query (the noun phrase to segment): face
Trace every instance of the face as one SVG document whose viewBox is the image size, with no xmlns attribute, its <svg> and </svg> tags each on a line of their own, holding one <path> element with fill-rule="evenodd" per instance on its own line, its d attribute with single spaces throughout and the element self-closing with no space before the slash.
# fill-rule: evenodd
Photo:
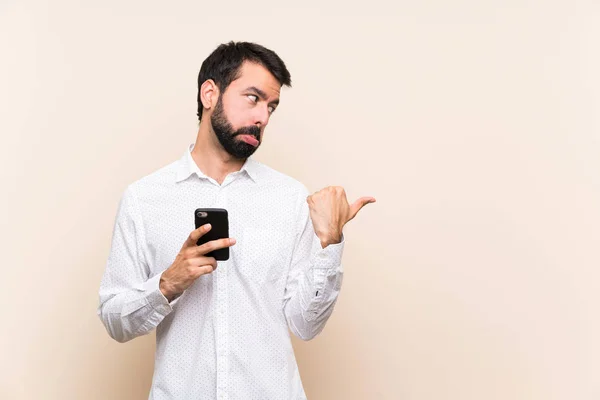
<svg viewBox="0 0 600 400">
<path fill-rule="evenodd" d="M 216 136 L 223 147 L 229 154 L 238 159 L 246 159 L 256 151 L 261 144 L 264 131 L 272 114 L 278 105 L 281 85 L 267 69 L 255 63 L 245 62 L 241 68 L 239 78 L 233 81 L 219 97 L 211 117 L 211 124 Z"/>
</svg>

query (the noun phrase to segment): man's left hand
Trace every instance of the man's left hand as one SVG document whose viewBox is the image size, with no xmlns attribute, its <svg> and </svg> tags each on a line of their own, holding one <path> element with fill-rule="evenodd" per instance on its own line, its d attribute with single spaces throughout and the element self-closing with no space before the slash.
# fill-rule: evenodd
<svg viewBox="0 0 600 400">
<path fill-rule="evenodd" d="M 315 232 L 320 239 L 322 248 L 325 248 L 327 245 L 341 242 L 343 228 L 346 223 L 353 219 L 362 208 L 369 203 L 373 203 L 377 200 L 372 197 L 362 197 L 357 200 L 351 205 L 349 205 L 344 188 L 339 186 L 329 186 L 307 197 L 307 202 L 309 206 L 310 214 Z"/>
</svg>

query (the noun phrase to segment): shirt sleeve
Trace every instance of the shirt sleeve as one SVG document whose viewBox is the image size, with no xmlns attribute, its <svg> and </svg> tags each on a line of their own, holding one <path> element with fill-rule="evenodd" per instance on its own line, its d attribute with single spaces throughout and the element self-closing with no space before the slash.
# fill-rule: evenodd
<svg viewBox="0 0 600 400">
<path fill-rule="evenodd" d="M 345 240 L 343 234 L 340 244 L 331 244 L 322 249 L 320 240 L 314 231 L 306 198 L 309 193 L 304 186 L 299 201 L 297 234 L 284 295 L 284 313 L 290 330 L 302 340 L 309 340 L 315 337 L 323 330 L 326 323 L 332 313 L 340 291 L 343 277 L 343 270 L 341 262 Z"/>
<path fill-rule="evenodd" d="M 114 226 L 110 250 L 99 292 L 99 306 L 97 310 L 98 315 L 111 337 L 119 342 L 126 342 L 136 337 L 150 333 L 172 310 L 178 298 L 169 303 L 160 290 L 159 285 L 161 273 L 151 276 L 149 269 L 144 257 L 145 237 L 143 223 L 133 187 L 129 185 L 120 200 Z"/>
</svg>

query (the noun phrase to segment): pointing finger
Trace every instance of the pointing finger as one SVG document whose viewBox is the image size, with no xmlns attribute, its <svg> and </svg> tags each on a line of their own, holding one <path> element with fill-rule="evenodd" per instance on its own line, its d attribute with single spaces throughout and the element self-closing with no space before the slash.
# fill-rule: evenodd
<svg viewBox="0 0 600 400">
<path fill-rule="evenodd" d="M 365 205 L 376 202 L 376 199 L 373 197 L 361 197 L 353 203 L 350 207 L 350 216 L 349 220 L 352 220 L 356 215 Z"/>
</svg>

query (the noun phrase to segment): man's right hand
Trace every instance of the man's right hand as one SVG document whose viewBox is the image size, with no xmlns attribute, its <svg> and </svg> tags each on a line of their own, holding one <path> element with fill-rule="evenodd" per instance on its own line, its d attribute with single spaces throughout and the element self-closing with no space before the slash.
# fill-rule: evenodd
<svg viewBox="0 0 600 400">
<path fill-rule="evenodd" d="M 217 268 L 217 262 L 214 257 L 205 257 L 205 254 L 215 250 L 231 246 L 235 244 L 235 239 L 231 238 L 227 238 L 210 241 L 199 246 L 197 244 L 198 239 L 208 232 L 211 228 L 210 224 L 205 224 L 191 232 L 181 249 L 172 265 L 163 272 L 160 279 L 159 287 L 161 292 L 167 299 L 170 302 L 190 286 L 199 277 L 205 274 L 211 273 Z"/>
</svg>

